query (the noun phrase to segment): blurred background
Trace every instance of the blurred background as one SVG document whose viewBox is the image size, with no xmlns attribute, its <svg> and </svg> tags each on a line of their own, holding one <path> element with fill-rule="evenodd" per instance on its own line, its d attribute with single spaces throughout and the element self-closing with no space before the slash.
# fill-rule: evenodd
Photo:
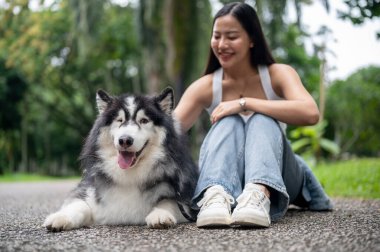
<svg viewBox="0 0 380 252">
<path fill-rule="evenodd" d="M 126 92 L 153 94 L 168 86 L 174 87 L 177 101 L 190 83 L 203 75 L 208 53 L 213 14 L 225 3 L 233 1 L 201 0 L 0 0 L 0 176 L 16 173 L 25 173 L 58 176 L 73 176 L 81 173 L 77 159 L 84 141 L 97 114 L 95 100 L 96 90 L 101 88 L 113 94 Z M 362 160 L 378 167 L 380 160 L 380 0 L 342 0 L 251 0 L 246 2 L 256 9 L 260 17 L 268 41 L 277 61 L 291 65 L 298 71 L 305 86 L 317 101 L 321 112 L 321 122 L 312 127 L 288 127 L 287 135 L 292 141 L 293 150 L 300 154 L 314 167 L 331 163 Z M 197 160 L 198 150 L 209 125 L 208 117 L 205 113 L 189 134 L 193 155 Z M 380 178 L 380 168 L 369 172 L 377 185 Z"/>
</svg>

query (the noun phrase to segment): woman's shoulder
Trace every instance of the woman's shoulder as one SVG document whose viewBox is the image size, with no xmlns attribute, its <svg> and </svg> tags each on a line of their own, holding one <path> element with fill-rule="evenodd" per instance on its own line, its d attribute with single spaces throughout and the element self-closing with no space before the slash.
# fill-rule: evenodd
<svg viewBox="0 0 380 252">
<path fill-rule="evenodd" d="M 194 92 L 200 93 L 198 94 L 201 95 L 208 91 L 212 90 L 213 74 L 207 74 L 194 81 L 194 82 L 190 84 L 189 88 L 192 89 L 193 93 Z"/>
<path fill-rule="evenodd" d="M 296 72 L 294 68 L 289 65 L 280 63 L 274 63 L 270 65 L 269 64 L 268 68 L 271 75 L 284 74 L 295 74 Z"/>
<path fill-rule="evenodd" d="M 190 84 L 186 91 L 188 94 L 199 102 L 201 102 L 206 108 L 208 104 L 211 103 L 212 95 L 212 90 L 213 74 L 207 74 L 194 81 L 194 82 Z"/>
<path fill-rule="evenodd" d="M 278 96 L 283 97 L 284 97 L 284 90 L 295 84 L 299 84 L 303 85 L 298 74 L 294 68 L 289 65 L 285 64 L 275 63 L 268 67 L 269 69 L 270 76 L 271 78 L 272 86 Z"/>
<path fill-rule="evenodd" d="M 203 86 L 208 86 L 212 84 L 213 78 L 213 73 L 209 74 L 208 74 L 201 77 L 193 82 L 192 85 Z"/>
<path fill-rule="evenodd" d="M 278 72 L 284 73 L 288 72 L 292 72 L 295 71 L 294 68 L 289 65 L 280 63 L 274 63 L 268 66 L 269 72 L 277 73 Z"/>
</svg>

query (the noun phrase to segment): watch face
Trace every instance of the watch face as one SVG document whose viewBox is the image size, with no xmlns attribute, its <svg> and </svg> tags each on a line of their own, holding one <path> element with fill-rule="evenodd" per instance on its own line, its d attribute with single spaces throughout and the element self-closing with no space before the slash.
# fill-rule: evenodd
<svg viewBox="0 0 380 252">
<path fill-rule="evenodd" d="M 239 101 L 239 103 L 241 107 L 243 110 L 244 111 L 246 111 L 245 107 L 246 101 L 244 98 L 241 98 Z"/>
<path fill-rule="evenodd" d="M 240 103 L 241 106 L 244 106 L 245 104 L 245 99 L 243 98 L 241 98 L 239 103 Z"/>
</svg>

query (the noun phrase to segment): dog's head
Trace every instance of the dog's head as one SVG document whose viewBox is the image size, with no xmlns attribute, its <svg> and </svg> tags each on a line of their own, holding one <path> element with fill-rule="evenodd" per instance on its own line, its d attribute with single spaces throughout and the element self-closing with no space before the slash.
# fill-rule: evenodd
<svg viewBox="0 0 380 252">
<path fill-rule="evenodd" d="M 168 125 L 172 125 L 172 120 L 171 116 L 174 105 L 173 89 L 167 87 L 162 93 L 156 96 L 136 96 L 127 94 L 115 97 L 108 95 L 105 91 L 99 90 L 96 97 L 99 114 L 98 119 L 101 125 L 101 138 L 108 139 L 112 142 L 113 146 L 107 146 L 104 144 L 103 148 L 111 152 L 110 148 L 113 148 L 114 154 L 108 154 L 108 156 L 117 156 L 117 162 L 120 168 L 127 169 L 135 166 L 144 156 L 148 149 L 152 154 L 152 149 L 156 148 L 155 155 L 159 155 L 162 143 L 165 138 Z M 103 143 L 98 143 L 101 149 Z"/>
</svg>

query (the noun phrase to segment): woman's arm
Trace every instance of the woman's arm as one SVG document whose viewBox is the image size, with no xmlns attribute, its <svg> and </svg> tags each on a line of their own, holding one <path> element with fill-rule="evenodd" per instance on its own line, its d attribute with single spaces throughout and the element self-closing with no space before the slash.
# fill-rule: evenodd
<svg viewBox="0 0 380 252">
<path fill-rule="evenodd" d="M 290 66 L 282 64 L 272 64 L 269 68 L 273 88 L 277 95 L 285 99 L 286 100 L 278 100 L 270 101 L 254 99 L 247 99 L 248 110 L 250 107 L 253 111 L 268 115 L 278 120 L 289 124 L 298 125 L 315 125 L 319 120 L 319 110 L 313 98 L 304 87 L 297 72 Z"/>
<path fill-rule="evenodd" d="M 174 111 L 174 118 L 180 122 L 182 131 L 185 132 L 189 130 L 193 125 L 200 115 L 203 109 L 211 105 L 212 97 L 212 75 L 206 75 L 193 83 L 188 87 L 182 96 L 177 106 Z"/>
<path fill-rule="evenodd" d="M 298 75 L 294 69 L 287 65 L 279 64 L 274 64 L 269 67 L 269 70 L 273 88 L 276 94 L 285 100 L 268 100 L 253 98 L 245 98 L 246 102 L 245 109 L 247 110 L 265 114 L 285 123 L 295 125 L 312 125 L 317 123 L 319 119 L 319 110 L 314 100 L 304 87 Z M 242 112 L 242 109 L 239 103 L 239 100 L 234 100 L 221 103 L 212 113 L 212 122 L 215 122 L 225 116 Z"/>
</svg>

